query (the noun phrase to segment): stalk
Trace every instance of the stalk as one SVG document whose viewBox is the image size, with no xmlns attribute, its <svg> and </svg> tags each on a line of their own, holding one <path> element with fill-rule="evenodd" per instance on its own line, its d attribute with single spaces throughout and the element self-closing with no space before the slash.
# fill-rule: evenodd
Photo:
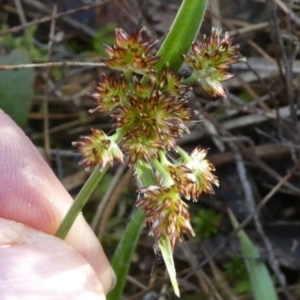
<svg viewBox="0 0 300 300">
<path fill-rule="evenodd" d="M 102 179 L 108 169 L 107 165 L 104 170 L 100 172 L 99 167 L 95 167 L 92 173 L 78 194 L 67 213 L 59 227 L 55 235 L 64 240 L 76 219 L 79 214 L 81 213 L 82 209 L 91 195 Z M 121 140 L 123 135 L 121 131 L 117 131 L 113 137 L 115 142 L 117 143 Z"/>
</svg>

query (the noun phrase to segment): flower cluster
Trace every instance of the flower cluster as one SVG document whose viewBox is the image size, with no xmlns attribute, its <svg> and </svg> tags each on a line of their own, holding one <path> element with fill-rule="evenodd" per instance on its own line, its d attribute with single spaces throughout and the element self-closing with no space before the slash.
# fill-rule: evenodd
<svg viewBox="0 0 300 300">
<path fill-rule="evenodd" d="M 144 36 L 145 28 L 136 33 L 129 35 L 122 29 L 116 29 L 116 45 L 111 46 L 103 45 L 109 57 L 110 58 L 104 61 L 104 62 L 109 68 L 114 69 L 127 71 L 130 70 L 137 73 L 142 74 L 148 73 L 149 71 L 153 71 L 154 65 L 160 60 L 159 57 L 154 56 L 150 54 L 150 53 L 157 43 L 157 41 L 150 41 Z"/>
<path fill-rule="evenodd" d="M 175 139 L 181 137 L 184 132 L 188 132 L 188 129 L 184 123 L 192 117 L 194 112 L 187 107 L 186 87 L 184 85 L 181 90 L 179 86 L 168 88 L 167 84 L 161 88 L 158 83 L 156 77 L 148 78 L 144 84 L 143 84 L 135 78 L 132 91 L 128 95 L 128 101 L 125 105 L 120 106 L 111 113 L 111 117 L 115 120 L 115 127 L 124 131 L 124 138 L 121 145 L 125 152 L 130 157 L 130 163 L 133 164 L 139 159 L 143 159 L 150 163 L 151 158 L 156 158 L 159 150 L 166 151 L 176 150 L 176 144 Z M 167 83 L 167 75 L 163 78 Z M 165 72 L 171 77 L 170 72 Z M 178 90 L 175 94 L 176 88 Z"/>
<path fill-rule="evenodd" d="M 96 165 L 98 165 L 101 171 L 105 168 L 107 164 L 113 165 L 112 164 L 115 158 L 116 159 L 123 164 L 123 154 L 116 143 L 101 130 L 95 128 L 91 128 L 92 134 L 89 136 L 85 136 L 81 138 L 81 140 L 77 142 L 73 142 L 73 145 L 77 147 L 79 153 L 83 154 L 83 158 L 81 159 L 80 164 L 84 165 L 87 170 Z"/>
<path fill-rule="evenodd" d="M 120 70 L 125 73 L 117 78 L 104 75 L 89 94 L 95 101 L 95 108 L 89 112 L 107 112 L 112 119 L 115 132 L 112 136 L 108 136 L 102 131 L 98 129 L 92 129 L 92 134 L 74 143 L 83 155 L 81 162 L 88 169 L 97 165 L 102 171 L 108 164 L 112 166 L 114 159 L 123 162 L 123 156 L 128 156 L 130 165 L 136 167 L 140 161 L 144 161 L 151 167 L 155 180 L 154 185 L 140 188 L 139 192 L 145 197 L 136 204 L 145 211 L 145 224 L 149 227 L 149 231 L 157 240 L 164 236 L 168 237 L 173 248 L 183 233 L 194 234 L 190 221 L 190 216 L 187 205 L 182 199 L 197 201 L 202 192 L 213 193 L 213 185 L 218 185 L 218 180 L 213 173 L 214 167 L 205 159 L 207 151 L 197 147 L 190 155 L 176 145 L 176 139 L 189 132 L 186 123 L 192 119 L 195 112 L 188 107 L 188 99 L 190 87 L 182 83 L 182 77 L 166 67 L 161 70 L 155 70 L 155 66 L 161 59 L 151 53 L 157 42 L 145 37 L 144 30 L 130 35 L 121 29 L 116 29 L 116 45 L 104 46 L 109 56 L 105 64 L 112 69 Z M 211 38 L 205 37 L 201 45 L 192 45 L 192 54 L 184 56 L 184 61 L 195 69 L 192 76 L 201 81 L 206 90 L 215 95 L 224 95 L 224 91 L 218 82 L 231 77 L 226 72 L 231 64 L 241 60 L 237 55 L 238 47 L 232 45 L 232 41 L 226 33 L 224 38 L 220 38 L 220 31 L 213 30 Z M 144 74 L 142 78 L 136 74 Z"/>
<path fill-rule="evenodd" d="M 190 216 L 187 204 L 180 199 L 178 187 L 175 184 L 169 187 L 149 186 L 148 188 L 140 189 L 140 192 L 145 194 L 145 198 L 138 202 L 137 206 L 142 207 L 146 213 L 145 223 L 149 228 L 149 234 L 154 235 L 156 239 L 158 239 L 166 235 L 169 237 L 172 248 L 174 248 L 176 241 L 181 239 L 182 233 L 189 233 L 195 235 L 190 223 Z"/>
<path fill-rule="evenodd" d="M 233 39 L 227 31 L 223 37 L 221 37 L 222 30 L 212 28 L 210 36 L 204 35 L 200 44 L 194 43 L 192 46 L 191 54 L 183 56 L 185 63 L 193 68 L 193 72 L 192 77 L 198 81 L 208 93 L 214 96 L 226 97 L 226 92 L 220 82 L 227 80 L 234 76 L 226 71 L 234 64 L 238 62 L 245 61 L 245 58 L 239 56 L 239 45 L 233 45 Z"/>
</svg>

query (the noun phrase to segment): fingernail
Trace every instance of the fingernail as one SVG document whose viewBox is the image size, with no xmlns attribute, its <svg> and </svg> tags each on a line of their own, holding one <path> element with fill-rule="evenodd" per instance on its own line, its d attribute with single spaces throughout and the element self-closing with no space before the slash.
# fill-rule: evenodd
<svg viewBox="0 0 300 300">
<path fill-rule="evenodd" d="M 113 269 L 111 267 L 111 276 L 112 280 L 111 281 L 111 285 L 109 291 L 113 290 L 115 287 L 117 282 L 117 278 L 115 273 Z"/>
</svg>

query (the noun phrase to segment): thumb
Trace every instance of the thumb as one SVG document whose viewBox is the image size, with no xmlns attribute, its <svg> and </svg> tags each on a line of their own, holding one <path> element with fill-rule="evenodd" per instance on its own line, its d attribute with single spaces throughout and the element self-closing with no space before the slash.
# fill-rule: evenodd
<svg viewBox="0 0 300 300">
<path fill-rule="evenodd" d="M 38 231 L 16 222 L 3 219 L 0 219 L 0 284 L 0 293 L 2 299 L 43 299 L 48 300 L 53 299 L 105 299 L 104 293 L 96 272 L 86 260 L 73 248 L 63 241 L 53 236 Z"/>
</svg>

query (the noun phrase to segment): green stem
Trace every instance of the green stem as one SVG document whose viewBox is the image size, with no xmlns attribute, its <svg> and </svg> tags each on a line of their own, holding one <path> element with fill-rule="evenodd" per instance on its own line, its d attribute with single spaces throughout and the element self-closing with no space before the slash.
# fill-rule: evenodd
<svg viewBox="0 0 300 300">
<path fill-rule="evenodd" d="M 63 240 L 67 235 L 74 222 L 78 215 L 97 186 L 105 174 L 108 168 L 108 166 L 101 172 L 99 171 L 99 167 L 95 167 L 92 173 L 80 191 L 67 213 L 59 227 L 55 235 Z"/>
<path fill-rule="evenodd" d="M 190 85 L 195 83 L 199 80 L 198 79 L 197 77 L 192 75 L 192 76 L 189 77 L 181 81 L 182 84 L 186 85 Z"/>
<path fill-rule="evenodd" d="M 111 262 L 112 267 L 115 272 L 117 276 L 117 284 L 115 288 L 107 295 L 107 300 L 120 300 L 122 295 L 130 265 L 131 265 L 131 258 L 133 254 L 140 236 L 143 226 L 140 225 L 144 223 L 145 216 L 143 210 L 139 208 L 136 212 L 133 219 L 129 224 L 126 229 L 119 244 Z"/>
<path fill-rule="evenodd" d="M 178 146 L 177 148 L 177 152 L 184 161 L 184 162 L 189 163 L 192 161 L 192 160 L 188 153 L 183 149 Z"/>
<path fill-rule="evenodd" d="M 162 178 L 165 186 L 168 187 L 174 184 L 174 182 L 172 178 L 169 173 L 170 172 L 167 172 L 163 166 L 157 159 L 153 159 L 152 162 L 156 169 L 158 171 Z"/>
<path fill-rule="evenodd" d="M 125 79 L 127 83 L 131 83 L 132 81 L 132 71 L 125 71 L 124 74 Z"/>
<path fill-rule="evenodd" d="M 127 276 L 131 262 L 132 256 L 135 250 L 141 232 L 143 227 L 145 215 L 143 211 L 139 208 L 130 222 L 125 231 L 120 242 L 119 243 L 117 249 L 114 254 L 111 264 L 114 270 L 117 275 L 117 283 L 115 288 L 107 295 L 107 300 L 117 300 L 121 299 Z M 155 181 L 152 172 L 152 168 L 146 163 L 142 161 L 138 161 L 136 164 L 136 168 L 137 176 L 141 178 L 141 182 L 142 186 L 146 186 L 153 185 Z"/>
<path fill-rule="evenodd" d="M 104 170 L 100 172 L 99 167 L 95 167 L 92 173 L 78 194 L 67 213 L 59 227 L 55 235 L 60 238 L 63 239 L 66 237 L 74 222 L 89 198 L 97 186 L 104 176 L 108 169 L 107 165 Z M 119 129 L 112 137 L 112 141 L 113 139 L 117 144 L 121 140 L 123 135 Z"/>
<path fill-rule="evenodd" d="M 170 164 L 169 163 L 169 162 L 164 152 L 163 151 L 159 151 L 158 153 L 161 164 L 166 165 Z"/>
<path fill-rule="evenodd" d="M 133 82 L 132 79 L 132 71 L 124 71 L 124 76 L 127 83 L 127 88 L 128 86 L 127 93 L 133 92 L 134 88 Z"/>
</svg>

